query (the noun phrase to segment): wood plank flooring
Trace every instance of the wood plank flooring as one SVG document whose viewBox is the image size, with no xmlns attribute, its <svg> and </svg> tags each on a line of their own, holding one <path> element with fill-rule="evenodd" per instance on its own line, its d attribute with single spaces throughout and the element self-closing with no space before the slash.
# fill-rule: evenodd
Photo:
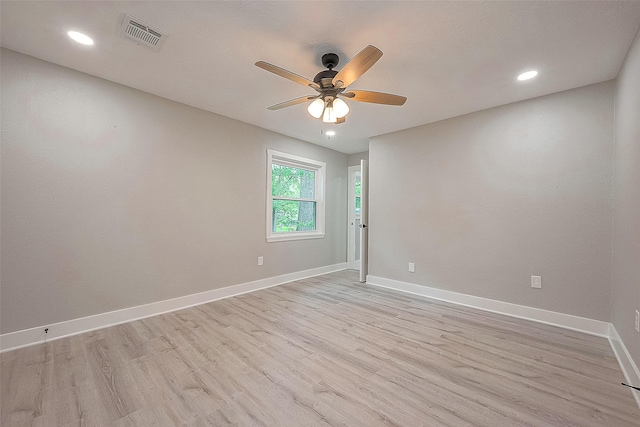
<svg viewBox="0 0 640 427">
<path fill-rule="evenodd" d="M 640 412 L 629 390 L 619 384 L 624 379 L 606 339 L 444 303 L 357 283 L 356 272 L 345 271 L 300 281 L 159 316 L 1 354 L 1 425 L 7 426 L 367 426 L 640 426 Z"/>
</svg>

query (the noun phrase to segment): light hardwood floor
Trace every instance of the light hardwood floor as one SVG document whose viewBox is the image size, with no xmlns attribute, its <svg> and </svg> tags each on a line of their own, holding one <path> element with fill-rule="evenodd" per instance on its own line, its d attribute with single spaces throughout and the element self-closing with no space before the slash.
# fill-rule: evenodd
<svg viewBox="0 0 640 427">
<path fill-rule="evenodd" d="M 220 425 L 313 426 L 328 425 L 357 426 L 640 426 L 640 412 L 629 390 L 621 386 L 622 374 L 606 339 L 359 284 L 354 271 L 342 271 L 122 325 L 1 354 L 1 426 L 216 426 Z"/>
</svg>

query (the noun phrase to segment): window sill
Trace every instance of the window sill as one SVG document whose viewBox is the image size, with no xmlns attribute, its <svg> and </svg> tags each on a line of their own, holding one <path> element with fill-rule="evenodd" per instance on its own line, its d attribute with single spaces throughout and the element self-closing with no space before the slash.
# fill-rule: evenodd
<svg viewBox="0 0 640 427">
<path fill-rule="evenodd" d="M 298 240 L 317 239 L 326 237 L 324 233 L 289 233 L 285 234 L 275 234 L 267 237 L 267 242 L 272 242 L 289 241 Z"/>
</svg>

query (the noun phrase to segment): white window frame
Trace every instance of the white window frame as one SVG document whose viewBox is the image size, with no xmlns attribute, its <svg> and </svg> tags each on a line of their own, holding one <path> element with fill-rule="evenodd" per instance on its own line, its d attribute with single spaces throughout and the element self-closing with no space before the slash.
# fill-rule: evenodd
<svg viewBox="0 0 640 427">
<path fill-rule="evenodd" d="M 267 151 L 267 180 L 266 209 L 266 238 L 267 242 L 272 242 L 309 239 L 324 238 L 325 234 L 325 186 L 326 164 L 322 162 L 269 149 Z M 272 232 L 273 208 L 272 181 L 272 164 L 287 166 L 314 171 L 315 175 L 315 198 L 311 199 L 299 199 L 303 201 L 312 201 L 316 203 L 316 230 L 312 231 L 278 232 Z"/>
</svg>

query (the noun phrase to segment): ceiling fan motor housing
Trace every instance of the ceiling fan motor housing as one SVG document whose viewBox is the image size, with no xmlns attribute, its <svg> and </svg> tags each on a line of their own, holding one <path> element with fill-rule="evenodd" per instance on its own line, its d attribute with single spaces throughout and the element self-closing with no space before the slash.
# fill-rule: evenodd
<svg viewBox="0 0 640 427">
<path fill-rule="evenodd" d="M 338 73 L 337 71 L 329 69 L 330 70 L 325 70 L 320 72 L 315 76 L 313 81 L 321 86 L 321 88 L 328 88 L 333 87 L 333 82 L 332 84 L 333 79 Z"/>
<path fill-rule="evenodd" d="M 339 62 L 339 58 L 337 54 L 333 53 L 328 53 L 323 55 L 321 59 L 322 63 L 329 70 L 324 70 L 317 74 L 314 78 L 314 82 L 320 85 L 321 89 L 334 87 L 332 81 L 337 72 L 332 69 L 336 67 Z"/>
</svg>

